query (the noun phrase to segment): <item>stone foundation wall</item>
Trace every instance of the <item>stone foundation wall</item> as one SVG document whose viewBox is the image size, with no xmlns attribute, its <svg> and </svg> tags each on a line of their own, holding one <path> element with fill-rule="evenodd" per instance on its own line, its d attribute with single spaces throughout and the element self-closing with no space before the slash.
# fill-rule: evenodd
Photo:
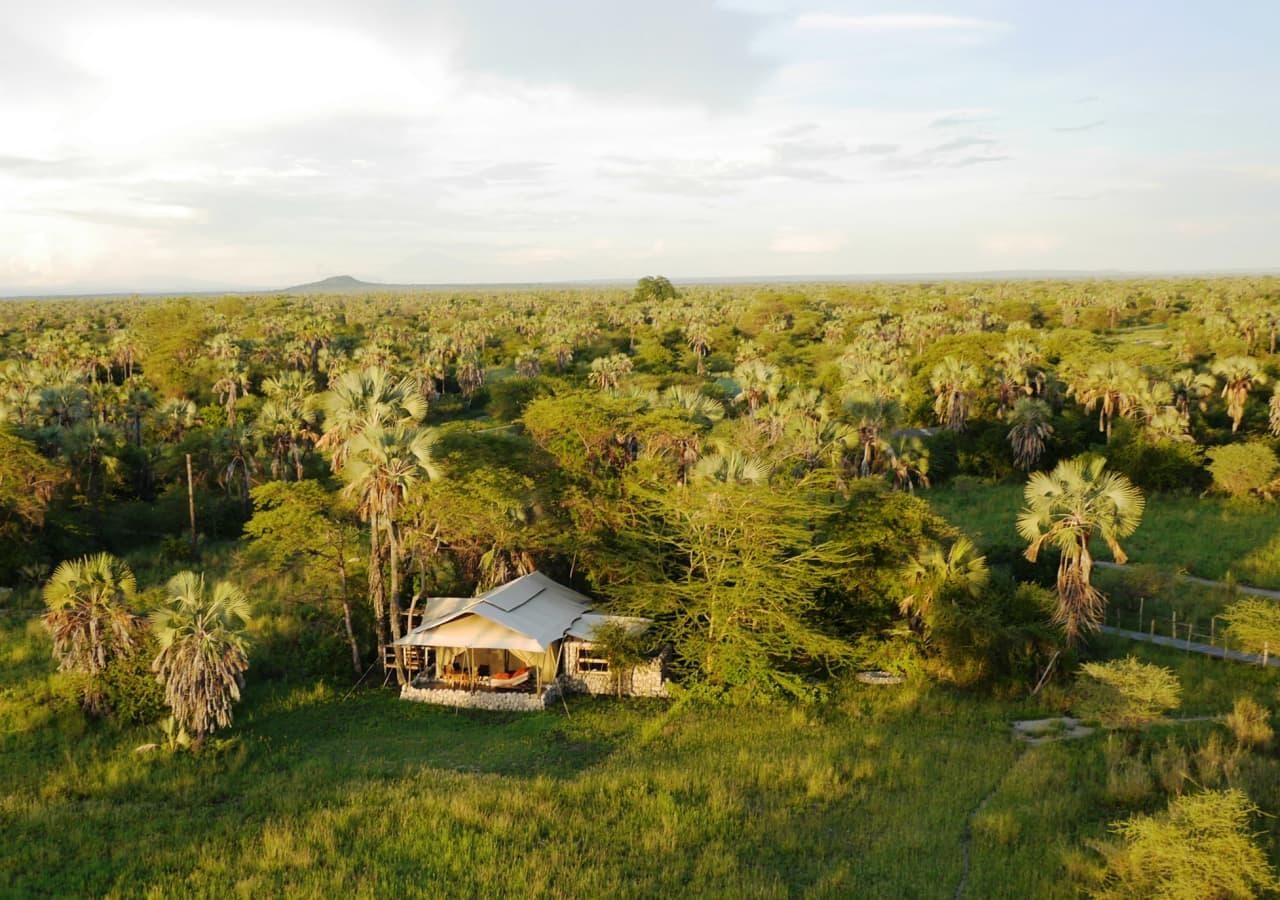
<svg viewBox="0 0 1280 900">
<path fill-rule="evenodd" d="M 630 671 L 621 675 L 619 684 L 613 673 L 597 671 L 578 671 L 578 658 L 584 650 L 590 651 L 593 646 L 586 642 L 570 641 L 564 645 L 564 664 L 565 674 L 560 677 L 567 690 L 597 695 L 617 695 L 643 697 L 669 697 L 665 681 L 663 657 L 659 656 L 637 666 Z"/>
<path fill-rule="evenodd" d="M 446 689 L 417 688 L 406 684 L 401 690 L 401 699 L 459 708 L 483 709 L 502 711 L 535 711 L 545 709 L 548 704 L 558 698 L 561 688 L 557 683 L 544 689 L 541 695 L 521 692 L 489 692 Z"/>
</svg>

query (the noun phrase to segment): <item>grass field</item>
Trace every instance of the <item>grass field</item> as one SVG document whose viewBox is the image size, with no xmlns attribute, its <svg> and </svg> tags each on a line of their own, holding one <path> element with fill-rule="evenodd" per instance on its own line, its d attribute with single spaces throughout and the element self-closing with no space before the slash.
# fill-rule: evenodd
<svg viewBox="0 0 1280 900">
<path fill-rule="evenodd" d="M 1280 588 L 1280 506 L 1189 496 L 1154 495 L 1149 497 L 1141 526 L 1124 544 L 1133 564 L 1150 564 L 1211 579 L 1224 579 L 1230 572 L 1240 582 L 1261 587 Z M 968 482 L 955 486 L 948 486 L 921 493 L 941 515 L 971 536 L 981 547 L 1010 547 L 1022 544 L 1015 527 L 1016 516 L 1023 503 L 1021 484 L 976 484 Z M 1104 546 L 1098 546 L 1098 559 L 1110 559 Z"/>
<path fill-rule="evenodd" d="M 1009 721 L 1047 710 L 924 686 L 847 687 L 821 707 L 676 711 L 662 704 L 579 699 L 564 709 L 533 715 L 463 713 L 399 702 L 391 691 L 368 690 L 346 699 L 327 686 L 251 685 L 231 737 L 196 754 L 134 753 L 155 730 L 118 731 L 86 723 L 52 672 L 42 631 L 11 621 L 0 633 L 0 794 L 7 841 L 0 853 L 0 894 L 305 894 L 369 896 L 428 891 L 445 896 L 783 896 L 951 897 L 962 875 L 966 820 L 988 798 L 974 819 L 968 896 L 1075 896 L 1071 862 L 1087 855 L 1082 843 L 1127 809 L 1107 800 L 1101 738 L 1029 749 L 1010 739 Z M 1222 712 L 1241 691 L 1276 706 L 1277 674 L 1147 648 L 1136 651 L 1178 667 L 1187 686 L 1187 714 Z M 1280 797 L 1254 797 L 1265 808 L 1280 809 Z M 1178 728 L 1198 734 L 1214 726 L 1201 723 Z M 1275 857 L 1275 823 L 1266 839 Z"/>
</svg>

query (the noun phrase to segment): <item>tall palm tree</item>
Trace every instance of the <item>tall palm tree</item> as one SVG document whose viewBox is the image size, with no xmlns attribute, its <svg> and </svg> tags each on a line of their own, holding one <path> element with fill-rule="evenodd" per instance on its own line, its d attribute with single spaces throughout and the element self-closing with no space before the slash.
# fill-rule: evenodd
<svg viewBox="0 0 1280 900">
<path fill-rule="evenodd" d="M 332 468 L 335 473 L 341 470 L 349 451 L 349 443 L 367 428 L 376 427 L 388 428 L 400 425 L 408 426 L 419 422 L 426 415 L 427 405 L 413 378 L 395 378 L 384 369 L 372 367 L 343 374 L 332 383 L 330 390 L 320 398 L 326 416 L 323 435 L 317 443 L 318 448 L 330 450 Z"/>
<path fill-rule="evenodd" d="M 1034 343 L 1022 338 L 1012 338 L 999 352 L 996 357 L 998 401 L 1000 414 L 1003 419 L 1019 398 L 1042 395 L 1045 384 L 1045 374 L 1040 365 L 1041 354 Z"/>
<path fill-rule="evenodd" d="M 307 449 L 318 438 L 317 427 L 320 413 L 318 399 L 314 394 L 314 382 L 311 375 L 295 371 L 287 371 L 278 376 L 266 379 L 261 386 L 268 399 L 263 403 L 255 424 L 256 429 L 272 456 L 272 479 L 280 479 L 287 463 L 292 462 L 296 481 L 304 478 L 303 458 Z"/>
<path fill-rule="evenodd" d="M 1016 402 L 1012 410 L 1009 420 L 1011 424 L 1008 434 L 1008 439 L 1013 449 L 1015 465 L 1025 471 L 1035 467 L 1043 453 L 1048 439 L 1055 432 L 1050 422 L 1051 414 L 1048 404 L 1041 400 L 1023 397 Z"/>
<path fill-rule="evenodd" d="M 934 545 L 908 562 L 902 571 L 902 577 L 909 590 L 900 603 L 900 612 L 919 625 L 928 620 L 936 602 L 946 595 L 976 597 L 987 585 L 990 575 L 985 556 L 979 555 L 974 544 L 966 537 L 961 536 L 944 552 L 941 547 Z"/>
<path fill-rule="evenodd" d="M 705 359 L 710 351 L 710 327 L 708 323 L 702 320 L 694 320 L 687 325 L 684 332 L 687 344 L 696 355 L 696 372 L 700 376 L 705 374 Z"/>
<path fill-rule="evenodd" d="M 1280 436 L 1280 382 L 1278 382 L 1274 388 L 1268 405 L 1269 419 L 1269 431 L 1272 436 Z"/>
<path fill-rule="evenodd" d="M 1112 423 L 1116 416 L 1127 417 L 1136 407 L 1136 396 L 1146 382 L 1136 368 L 1124 361 L 1108 360 L 1092 364 L 1081 377 L 1070 388 L 1087 413 L 1097 408 L 1099 415 L 1099 431 L 1105 433 L 1109 443 L 1112 432 Z"/>
<path fill-rule="evenodd" d="M 401 535 L 397 514 L 409 491 L 420 482 L 440 478 L 442 473 L 433 457 L 433 449 L 437 436 L 433 429 L 387 428 L 379 426 L 363 430 L 352 442 L 342 474 L 347 483 L 344 493 L 355 499 L 360 516 L 371 525 L 371 599 L 379 630 L 380 644 L 385 646 L 402 636 L 403 624 L 400 607 Z M 388 609 L 383 609 L 380 575 L 382 564 L 379 538 L 384 538 L 389 566 Z M 397 648 L 396 665 L 398 679 L 404 684 L 406 674 L 401 653 Z M 373 569 L 380 571 L 376 585 L 372 574 Z M 390 641 L 386 624 L 390 618 Z"/>
<path fill-rule="evenodd" d="M 1243 418 L 1245 406 L 1250 392 L 1254 387 L 1264 385 L 1267 380 L 1259 362 L 1251 357 L 1234 356 L 1213 362 L 1212 371 L 1224 381 L 1221 396 L 1227 401 L 1228 413 L 1232 421 L 1232 432 L 1236 433 Z"/>
<path fill-rule="evenodd" d="M 763 483 L 767 481 L 771 472 L 771 466 L 766 462 L 756 457 L 746 455 L 735 449 L 710 454 L 701 459 L 693 468 L 693 479 L 700 481 L 715 481 L 738 484 L 745 483 Z"/>
<path fill-rule="evenodd" d="M 1187 368 L 1175 372 L 1170 380 L 1174 406 L 1185 417 L 1189 419 L 1193 406 L 1203 412 L 1207 409 L 1206 397 L 1216 388 L 1216 381 L 1210 373 L 1197 372 L 1193 369 Z"/>
<path fill-rule="evenodd" d="M 1122 564 L 1128 559 L 1118 540 L 1130 536 L 1141 522 L 1145 501 L 1141 491 L 1122 474 L 1106 471 L 1104 458 L 1080 458 L 1059 462 L 1052 472 L 1033 473 L 1024 490 L 1025 506 L 1016 520 L 1019 533 L 1028 543 L 1025 558 L 1034 563 L 1045 546 L 1055 547 L 1060 553 L 1057 578 L 1058 606 L 1054 619 L 1063 629 L 1069 643 L 1074 643 L 1082 631 L 1096 630 L 1104 616 L 1105 598 L 1091 583 L 1093 560 L 1089 545 L 1095 534 L 1103 538 L 1117 563 Z"/>
<path fill-rule="evenodd" d="M 183 570 L 167 582 L 167 603 L 151 615 L 152 628 L 160 649 L 151 667 L 164 687 L 166 700 L 178 725 L 197 742 L 213 731 L 231 724 L 233 703 L 239 699 L 244 673 L 249 666 L 245 632 L 250 616 L 250 605 L 242 591 L 228 581 L 219 581 L 208 592 L 204 575 Z"/>
<path fill-rule="evenodd" d="M 602 391 L 616 391 L 622 380 L 632 372 L 633 366 L 631 359 L 624 354 L 612 354 L 604 357 L 599 357 L 591 361 L 588 379 L 591 384 Z"/>
<path fill-rule="evenodd" d="M 61 562 L 42 590 L 47 610 L 43 619 L 53 638 L 53 654 L 61 670 L 75 672 L 87 676 L 82 699 L 87 709 L 95 713 L 103 711 L 104 699 L 97 680 L 112 659 L 130 654 L 138 648 L 138 620 L 128 607 L 136 595 L 136 581 L 127 563 L 106 553 Z"/>
<path fill-rule="evenodd" d="M 947 430 L 960 431 L 964 429 L 968 416 L 973 393 L 981 383 L 981 374 L 974 364 L 949 356 L 935 366 L 931 373 L 930 384 L 935 396 L 934 411 L 938 422 Z"/>
<path fill-rule="evenodd" d="M 774 402 L 780 395 L 784 384 L 776 367 L 757 359 L 741 363 L 733 371 L 733 377 L 739 386 L 741 391 L 734 398 L 734 402 L 746 402 L 752 417 L 756 415 L 761 405 L 766 402 Z"/>
</svg>

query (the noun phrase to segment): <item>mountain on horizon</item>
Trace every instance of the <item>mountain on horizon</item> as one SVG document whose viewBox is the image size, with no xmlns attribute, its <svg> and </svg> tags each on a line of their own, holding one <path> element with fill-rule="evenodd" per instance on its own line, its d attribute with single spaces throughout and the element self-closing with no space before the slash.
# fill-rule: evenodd
<svg viewBox="0 0 1280 900">
<path fill-rule="evenodd" d="M 293 286 L 283 289 L 281 293 L 334 293 L 369 289 L 385 287 L 385 285 L 361 280 L 349 275 L 338 275 L 325 278 L 321 280 L 304 284 Z"/>
</svg>

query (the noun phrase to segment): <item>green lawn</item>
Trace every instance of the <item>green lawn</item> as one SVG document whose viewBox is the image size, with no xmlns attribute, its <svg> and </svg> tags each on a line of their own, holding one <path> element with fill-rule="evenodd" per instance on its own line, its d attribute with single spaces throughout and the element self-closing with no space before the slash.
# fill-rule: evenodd
<svg viewBox="0 0 1280 900">
<path fill-rule="evenodd" d="M 1280 506 L 1187 496 L 1154 495 L 1149 497 L 1141 526 L 1124 544 L 1134 564 L 1151 564 L 1211 579 L 1223 579 L 1230 571 L 1239 582 L 1263 587 L 1280 588 Z M 1022 503 L 1022 485 L 1010 484 L 989 485 L 966 483 L 957 487 L 947 486 L 921 493 L 941 515 L 971 536 L 982 547 L 1020 545 L 1014 522 Z M 1099 559 L 1110 559 L 1104 547 L 1098 547 Z"/>
<path fill-rule="evenodd" d="M 390 691 L 364 691 L 349 699 L 324 686 L 251 685 L 230 739 L 197 755 L 133 752 L 155 733 L 87 725 L 51 670 L 42 633 L 11 621 L 0 630 L 0 807 L 6 838 L 0 854 L 0 894 L 384 895 L 429 892 L 442 896 L 785 896 L 951 897 L 961 877 L 966 820 L 991 795 L 974 821 L 968 897 L 1077 895 L 1066 866 L 1125 809 L 1105 800 L 1101 738 L 1029 749 L 1010 738 L 1009 720 L 1046 711 L 926 686 L 844 687 L 831 702 L 814 708 L 721 709 L 674 712 L 665 704 L 578 699 L 564 709 L 533 715 L 462 713 L 398 701 Z M 1221 712 L 1242 689 L 1275 705 L 1276 675 L 1150 650 L 1185 673 L 1189 711 Z"/>
</svg>

